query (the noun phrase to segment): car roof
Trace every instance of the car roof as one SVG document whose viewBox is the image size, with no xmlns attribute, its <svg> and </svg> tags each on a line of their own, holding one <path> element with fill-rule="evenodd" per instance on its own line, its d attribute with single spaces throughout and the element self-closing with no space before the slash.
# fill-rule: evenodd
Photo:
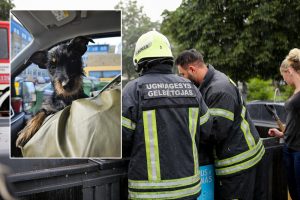
<svg viewBox="0 0 300 200">
<path fill-rule="evenodd" d="M 11 61 L 11 69 L 12 77 L 14 77 L 24 69 L 19 69 L 25 62 L 36 50 L 47 49 L 60 42 L 65 41 L 80 35 L 87 35 L 100 37 L 121 36 L 121 10 L 83 11 L 31 11 L 11 10 L 12 14 L 16 17 L 31 34 L 33 38 L 32 42 L 18 55 Z"/>
<path fill-rule="evenodd" d="M 262 100 L 255 100 L 253 101 L 247 102 L 247 105 L 258 105 L 271 104 L 280 106 L 284 106 L 284 102 L 276 101 L 272 101 L 268 100 L 270 101 Z"/>
</svg>

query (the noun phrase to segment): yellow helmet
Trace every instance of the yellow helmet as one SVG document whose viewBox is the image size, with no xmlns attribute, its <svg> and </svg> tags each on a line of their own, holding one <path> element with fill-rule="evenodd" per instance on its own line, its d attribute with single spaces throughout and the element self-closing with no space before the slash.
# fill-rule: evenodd
<svg viewBox="0 0 300 200">
<path fill-rule="evenodd" d="M 159 58 L 166 57 L 173 58 L 173 57 L 170 44 L 167 38 L 162 34 L 156 31 L 149 31 L 141 36 L 136 43 L 133 59 L 133 62 L 136 67 L 141 60 L 141 59 L 146 58 Z"/>
</svg>

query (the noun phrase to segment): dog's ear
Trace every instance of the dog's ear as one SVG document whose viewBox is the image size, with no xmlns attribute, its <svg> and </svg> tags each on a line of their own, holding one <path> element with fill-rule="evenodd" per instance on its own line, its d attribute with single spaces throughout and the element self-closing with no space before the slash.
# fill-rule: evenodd
<svg viewBox="0 0 300 200">
<path fill-rule="evenodd" d="M 39 67 L 40 68 L 45 69 L 47 68 L 46 65 L 48 57 L 48 55 L 47 51 L 38 51 L 34 53 L 33 53 L 27 62 L 31 62 L 38 65 Z"/>
<path fill-rule="evenodd" d="M 71 40 L 68 46 L 68 50 L 72 52 L 78 52 L 80 55 L 81 56 L 86 52 L 87 48 L 87 44 L 90 42 L 94 43 L 95 42 L 91 39 L 83 36 L 79 36 Z"/>
</svg>

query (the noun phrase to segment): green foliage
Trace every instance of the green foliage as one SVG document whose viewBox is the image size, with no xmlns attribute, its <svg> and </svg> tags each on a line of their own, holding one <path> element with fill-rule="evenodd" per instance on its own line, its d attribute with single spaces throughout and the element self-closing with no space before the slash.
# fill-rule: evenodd
<svg viewBox="0 0 300 200">
<path fill-rule="evenodd" d="M 294 90 L 295 89 L 290 86 L 286 85 L 283 85 L 279 86 L 279 93 L 276 97 L 276 101 L 285 101 L 291 97 L 294 91 Z"/>
<path fill-rule="evenodd" d="M 258 100 L 273 100 L 275 89 L 273 85 L 271 80 L 264 80 L 257 78 L 253 78 L 249 80 L 248 85 L 248 92 L 247 101 Z"/>
<path fill-rule="evenodd" d="M 289 50 L 300 44 L 300 0 L 239 0 L 183 0 L 181 5 L 176 11 L 164 11 L 163 15 L 164 19 L 161 26 L 161 31 L 178 45 L 178 49 L 181 51 L 185 49 L 195 48 L 204 54 L 205 61 L 212 64 L 218 69 L 226 73 L 236 81 L 238 80 L 245 81 L 252 77 L 259 76 L 265 79 L 272 78 L 278 76 L 278 68 L 281 62 Z"/>
<path fill-rule="evenodd" d="M 7 21 L 9 20 L 9 16 L 10 8 L 11 10 L 14 6 L 14 5 L 11 0 L 0 0 L 0 20 Z"/>
<path fill-rule="evenodd" d="M 118 5 L 114 8 L 118 9 L 122 9 L 122 50 L 123 48 L 122 55 L 122 62 L 123 74 L 127 75 L 129 80 L 133 76 L 139 75 L 134 71 L 133 60 L 133 55 L 136 42 L 141 35 L 149 31 L 154 29 L 159 31 L 160 26 L 160 22 L 152 22 L 148 16 L 143 12 L 143 7 L 138 7 L 136 0 L 129 0 L 124 3 L 124 1 L 120 1 Z"/>
<path fill-rule="evenodd" d="M 293 94 L 294 88 L 285 84 L 284 85 L 282 81 L 279 83 L 275 81 L 273 83 L 271 79 L 265 80 L 256 77 L 254 78 L 249 79 L 248 84 L 247 82 L 248 90 L 247 101 L 260 100 L 266 100 L 279 102 L 283 102 L 285 101 Z"/>
</svg>

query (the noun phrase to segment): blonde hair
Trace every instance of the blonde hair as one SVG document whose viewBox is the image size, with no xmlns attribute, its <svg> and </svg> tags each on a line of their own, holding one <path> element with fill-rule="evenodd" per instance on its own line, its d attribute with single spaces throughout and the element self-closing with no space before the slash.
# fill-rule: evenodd
<svg viewBox="0 0 300 200">
<path fill-rule="evenodd" d="M 291 50 L 290 50 L 289 54 L 286 56 L 285 60 L 287 60 L 289 65 L 287 66 L 291 66 L 296 72 L 300 73 L 300 49 L 296 48 L 295 48 Z"/>
<path fill-rule="evenodd" d="M 290 65 L 289 61 L 287 60 L 289 59 L 284 59 L 281 64 L 280 67 L 281 70 L 287 70 L 287 69 Z"/>
</svg>

